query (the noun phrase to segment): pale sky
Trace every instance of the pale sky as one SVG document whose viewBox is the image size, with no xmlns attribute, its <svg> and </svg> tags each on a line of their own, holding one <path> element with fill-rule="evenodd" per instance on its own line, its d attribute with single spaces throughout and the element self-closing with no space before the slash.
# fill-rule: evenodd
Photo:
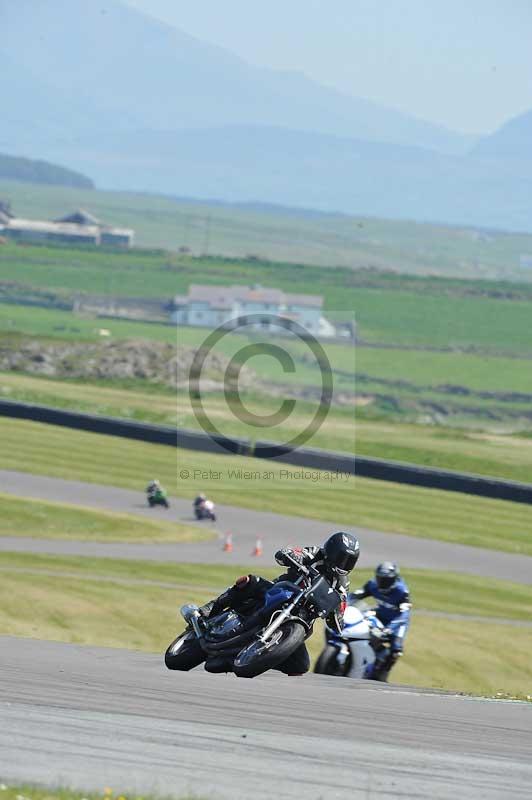
<svg viewBox="0 0 532 800">
<path fill-rule="evenodd" d="M 320 82 L 356 96 L 366 98 L 463 132 L 483 133 L 492 131 L 509 118 L 532 108 L 532 0 L 353 0 L 180 0 L 123 0 L 128 4 L 167 22 L 200 39 L 223 46 L 255 65 L 299 71 Z"/>
</svg>

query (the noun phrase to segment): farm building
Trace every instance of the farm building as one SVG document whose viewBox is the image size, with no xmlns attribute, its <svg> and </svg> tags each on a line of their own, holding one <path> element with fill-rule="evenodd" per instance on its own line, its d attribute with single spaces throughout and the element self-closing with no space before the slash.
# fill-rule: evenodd
<svg viewBox="0 0 532 800">
<path fill-rule="evenodd" d="M 215 327 L 229 323 L 238 317 L 255 314 L 264 314 L 264 320 L 257 325 L 263 330 L 279 330 L 278 326 L 271 323 L 271 316 L 278 316 L 298 324 L 311 334 L 323 337 L 335 337 L 336 327 L 322 316 L 323 297 L 312 295 L 286 293 L 278 289 L 259 286 L 254 287 L 235 285 L 229 287 L 200 285 L 193 285 L 189 287 L 188 295 L 179 295 L 174 298 L 174 310 L 171 319 L 177 324 L 204 327 Z"/>
<path fill-rule="evenodd" d="M 7 238 L 20 242 L 41 243 L 81 244 L 96 246 L 104 245 L 124 248 L 128 248 L 132 245 L 134 238 L 134 231 L 130 229 L 113 227 L 104 224 L 91 215 L 81 209 L 54 221 L 44 221 L 30 220 L 13 216 L 7 203 L 0 203 L 0 234 Z"/>
</svg>

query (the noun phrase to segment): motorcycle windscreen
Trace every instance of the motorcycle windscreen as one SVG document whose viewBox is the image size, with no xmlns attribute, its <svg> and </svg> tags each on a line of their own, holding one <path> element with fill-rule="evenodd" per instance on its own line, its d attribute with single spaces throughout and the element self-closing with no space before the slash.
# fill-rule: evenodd
<svg viewBox="0 0 532 800">
<path fill-rule="evenodd" d="M 314 582 L 311 589 L 306 596 L 307 601 L 313 608 L 319 617 L 325 617 L 330 613 L 339 607 L 342 601 L 342 597 L 339 592 L 331 587 L 324 577 L 321 577 Z"/>
</svg>

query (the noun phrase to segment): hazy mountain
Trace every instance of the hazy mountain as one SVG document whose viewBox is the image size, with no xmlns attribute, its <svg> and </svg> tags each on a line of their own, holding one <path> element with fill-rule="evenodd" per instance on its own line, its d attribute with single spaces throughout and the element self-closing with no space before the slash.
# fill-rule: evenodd
<svg viewBox="0 0 532 800">
<path fill-rule="evenodd" d="M 0 151 L 52 160 L 90 175 L 100 187 L 161 192 L 176 196 L 225 199 L 237 202 L 257 201 L 379 216 L 436 221 L 499 228 L 532 230 L 532 162 L 525 159 L 528 115 L 511 122 L 470 152 L 472 140 L 401 113 L 320 86 L 303 75 L 256 68 L 227 52 L 141 14 L 117 0 L 93 0 L 83 3 L 70 0 L 0 0 L 0 74 L 3 114 L 0 123 Z"/>
<path fill-rule="evenodd" d="M 462 152 L 472 143 L 470 138 L 362 99 L 354 98 L 322 86 L 298 73 L 273 71 L 252 66 L 222 48 L 205 43 L 114 0 L 81 3 L 70 0 L 19 0 L 0 3 L 0 74 L 7 78 L 7 99 L 15 120 L 28 121 L 28 112 L 36 108 L 32 129 L 23 131 L 26 142 L 32 141 L 38 131 L 60 138 L 87 130 L 95 132 L 136 128 L 162 130 L 237 125 L 279 126 L 367 139 L 415 145 L 451 152 Z M 8 134 L 16 131 L 11 123 Z"/>
<path fill-rule="evenodd" d="M 476 155 L 500 158 L 520 159 L 532 161 L 532 110 L 511 119 L 493 134 L 483 138 L 479 141 L 472 152 Z"/>
</svg>

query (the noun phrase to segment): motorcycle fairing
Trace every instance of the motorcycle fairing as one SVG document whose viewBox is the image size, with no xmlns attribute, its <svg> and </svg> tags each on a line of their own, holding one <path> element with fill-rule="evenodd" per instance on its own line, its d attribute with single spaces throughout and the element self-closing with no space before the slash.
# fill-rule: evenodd
<svg viewBox="0 0 532 800">
<path fill-rule="evenodd" d="M 296 585 L 289 581 L 280 581 L 268 589 L 264 596 L 264 602 L 261 611 L 270 611 L 292 600 L 294 596 L 298 594 L 300 590 Z"/>
</svg>

